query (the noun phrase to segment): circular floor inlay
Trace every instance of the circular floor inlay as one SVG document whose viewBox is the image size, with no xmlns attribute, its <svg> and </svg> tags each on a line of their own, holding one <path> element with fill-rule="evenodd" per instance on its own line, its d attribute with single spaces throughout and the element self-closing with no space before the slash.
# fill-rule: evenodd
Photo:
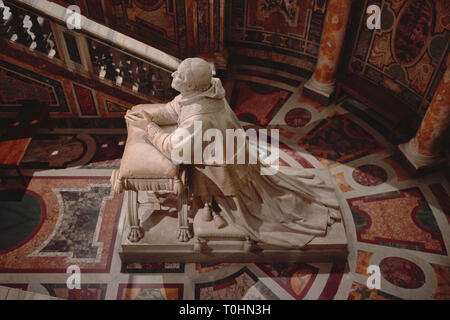
<svg viewBox="0 0 450 320">
<path fill-rule="evenodd" d="M 0 251 L 8 250 L 25 243 L 28 238 L 39 228 L 42 217 L 42 211 L 40 202 L 36 197 L 29 193 L 24 193 L 23 198 L 16 201 L 6 198 L 7 195 L 1 195 L 0 204 L 0 208 L 2 224 L 0 228 Z"/>
<path fill-rule="evenodd" d="M 290 110 L 285 116 L 285 121 L 289 126 L 297 128 L 299 127 L 303 127 L 304 126 L 310 122 L 312 117 L 311 112 L 306 109 L 302 108 L 297 108 Z"/>
<path fill-rule="evenodd" d="M 374 186 L 378 185 L 387 181 L 388 175 L 384 169 L 378 166 L 374 165 L 364 165 L 355 169 L 352 174 L 353 179 L 359 184 L 365 186 Z"/>
<path fill-rule="evenodd" d="M 396 257 L 389 257 L 382 260 L 379 265 L 382 276 L 389 282 L 399 287 L 409 289 L 414 289 L 419 288 L 424 285 L 425 281 L 425 275 L 421 268 L 414 263 L 408 260 L 402 258 Z"/>
</svg>

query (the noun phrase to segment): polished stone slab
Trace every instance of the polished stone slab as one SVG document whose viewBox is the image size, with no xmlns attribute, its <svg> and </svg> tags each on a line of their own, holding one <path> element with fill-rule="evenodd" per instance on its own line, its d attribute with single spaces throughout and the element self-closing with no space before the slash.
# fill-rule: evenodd
<svg viewBox="0 0 450 320">
<path fill-rule="evenodd" d="M 287 249 L 271 245 L 256 243 L 251 253 L 245 250 L 246 238 L 242 233 L 231 226 L 218 230 L 211 226 L 207 235 L 203 232 L 202 237 L 207 236 L 199 252 L 195 237 L 184 243 L 179 242 L 176 237 L 177 222 L 176 213 L 164 213 L 156 208 L 147 207 L 142 209 L 139 213 L 145 233 L 144 237 L 137 243 L 130 242 L 127 238 L 128 223 L 127 219 L 123 219 L 123 230 L 121 242 L 121 247 L 119 252 L 122 262 L 129 263 L 176 262 L 192 263 L 247 262 L 331 262 L 346 261 L 348 253 L 347 247 L 348 243 L 342 219 L 329 227 L 326 237 L 317 237 L 304 247 L 300 249 Z M 197 216 L 189 222 L 194 230 L 205 229 L 205 224 L 213 224 L 213 222 L 204 222 Z"/>
</svg>

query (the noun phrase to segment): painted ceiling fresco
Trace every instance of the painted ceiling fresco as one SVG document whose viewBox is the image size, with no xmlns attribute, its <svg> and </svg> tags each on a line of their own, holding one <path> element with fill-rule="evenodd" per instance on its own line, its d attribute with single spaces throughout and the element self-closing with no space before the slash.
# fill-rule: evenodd
<svg viewBox="0 0 450 320">
<path fill-rule="evenodd" d="M 381 22 L 381 30 L 374 31 L 368 30 L 365 23 L 360 24 L 350 66 L 350 71 L 355 72 L 387 88 L 397 95 L 419 114 L 423 115 L 449 63 L 448 48 L 450 33 L 450 2 L 446 0 L 390 0 L 380 1 L 368 0 L 364 9 L 373 4 L 377 4 L 382 7 Z"/>
</svg>

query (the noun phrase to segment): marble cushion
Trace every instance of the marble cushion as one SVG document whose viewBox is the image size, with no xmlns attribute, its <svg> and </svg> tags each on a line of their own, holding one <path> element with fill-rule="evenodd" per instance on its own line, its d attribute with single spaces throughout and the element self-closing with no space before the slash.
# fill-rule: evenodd
<svg viewBox="0 0 450 320">
<path fill-rule="evenodd" d="M 201 214 L 196 214 L 194 218 L 193 225 L 194 233 L 197 237 L 208 240 L 208 239 L 233 240 L 238 240 L 242 241 L 246 239 L 246 234 L 232 225 L 228 224 L 224 227 L 219 229 L 215 227 L 214 221 L 203 221 L 201 218 Z"/>
<path fill-rule="evenodd" d="M 174 164 L 148 141 L 145 136 L 145 131 L 135 126 L 128 125 L 128 136 L 120 167 L 120 179 L 171 179 L 177 176 L 178 172 L 178 166 Z M 167 132 L 171 132 L 175 130 L 177 126 L 165 126 L 161 128 Z"/>
</svg>

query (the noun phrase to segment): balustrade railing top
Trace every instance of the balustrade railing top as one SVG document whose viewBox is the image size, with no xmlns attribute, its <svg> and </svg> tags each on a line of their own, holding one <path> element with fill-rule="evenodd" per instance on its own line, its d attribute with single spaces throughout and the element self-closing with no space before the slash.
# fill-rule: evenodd
<svg viewBox="0 0 450 320">
<path fill-rule="evenodd" d="M 81 15 L 75 18 L 71 16 L 74 12 L 54 3 L 44 0 L 35 1 L 31 0 L 0 0 L 0 38 L 5 38 L 14 43 L 20 44 L 32 51 L 43 53 L 51 59 L 56 59 L 67 68 L 74 72 L 95 74 L 101 81 L 149 98 L 155 98 L 159 101 L 164 101 L 170 99 L 174 93 L 170 85 L 172 72 L 178 67 L 180 60 L 161 51 L 95 22 Z M 76 30 L 72 30 L 75 22 Z"/>
<path fill-rule="evenodd" d="M 91 34 L 96 37 L 110 42 L 116 46 L 129 51 L 153 62 L 157 65 L 167 69 L 170 71 L 176 70 L 180 62 L 179 59 L 139 41 L 91 20 L 81 14 L 80 24 L 81 30 Z M 25 4 L 61 22 L 66 23 L 69 17 L 68 10 L 64 7 L 55 3 L 45 0 L 15 0 L 14 2 Z"/>
</svg>

